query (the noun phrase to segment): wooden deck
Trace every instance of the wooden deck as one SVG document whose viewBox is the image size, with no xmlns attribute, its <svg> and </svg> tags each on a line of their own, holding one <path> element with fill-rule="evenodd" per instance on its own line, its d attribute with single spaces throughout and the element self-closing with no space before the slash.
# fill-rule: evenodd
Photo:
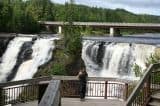
<svg viewBox="0 0 160 106">
<path fill-rule="evenodd" d="M 80 101 L 80 99 L 78 98 L 63 98 L 62 101 L 62 106 L 125 106 L 125 103 L 123 101 L 115 100 L 100 99 L 87 99 L 84 101 Z"/>
<path fill-rule="evenodd" d="M 80 99 L 78 98 L 62 98 L 61 103 L 62 101 L 62 106 L 125 106 L 125 102 L 117 100 L 113 100 L 101 99 L 89 99 L 89 98 L 84 101 L 80 101 Z M 22 104 L 12 105 L 13 106 L 38 106 L 38 102 L 36 101 L 32 101 L 34 102 L 30 102 Z"/>
</svg>

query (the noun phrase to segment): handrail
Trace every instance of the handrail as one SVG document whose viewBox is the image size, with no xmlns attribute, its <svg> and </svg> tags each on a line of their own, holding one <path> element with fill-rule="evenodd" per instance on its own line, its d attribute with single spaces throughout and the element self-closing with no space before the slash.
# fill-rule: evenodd
<svg viewBox="0 0 160 106">
<path fill-rule="evenodd" d="M 150 75 L 153 69 L 157 67 L 160 63 L 155 63 L 157 64 L 151 64 L 147 70 L 144 74 L 140 81 L 139 80 L 140 84 L 139 82 L 136 87 L 135 87 L 133 91 L 129 97 L 126 102 L 126 106 L 131 106 L 131 104 L 134 100 L 137 95 L 140 91 L 140 90 L 147 79 Z"/>
<path fill-rule="evenodd" d="M 61 89 L 62 96 L 65 96 L 66 95 L 72 97 L 70 96 L 75 96 L 79 95 L 78 92 L 79 86 L 78 77 L 76 76 L 50 76 L 48 77 L 43 77 L 31 79 L 26 80 L 16 81 L 4 83 L 0 83 L 0 98 L 5 98 L 0 100 L 0 105 L 2 101 L 4 103 L 2 104 L 14 103 L 12 104 L 19 102 L 24 102 L 30 100 L 34 100 L 38 99 L 40 101 L 43 96 L 44 92 L 45 92 L 48 85 L 49 83 L 50 85 L 51 80 L 60 80 L 62 84 Z M 88 96 L 99 97 L 106 97 L 104 98 L 110 97 L 114 97 L 118 98 L 125 99 L 128 97 L 128 86 L 132 85 L 131 81 L 122 80 L 114 78 L 104 78 L 94 77 L 90 77 L 88 78 L 88 82 L 87 84 L 91 87 L 100 85 L 100 90 L 105 92 L 104 93 L 96 94 L 97 93 L 96 86 L 94 91 L 90 91 L 86 94 L 88 94 Z M 120 93 L 123 95 L 116 94 L 116 90 L 114 90 L 115 94 L 112 95 L 107 93 L 107 91 L 104 91 L 106 87 L 110 89 L 110 85 L 116 85 L 122 88 L 123 88 L 123 92 Z M 20 95 L 19 94 L 21 93 L 25 95 L 32 95 L 32 93 L 33 91 L 33 95 L 31 99 L 26 96 L 24 98 L 23 95 Z M 5 92 L 9 92 L 8 97 L 11 97 L 7 100 L 5 97 Z M 19 95 L 17 100 L 17 98 L 16 93 L 19 92 L 17 95 Z M 94 81 L 98 81 L 99 82 L 94 82 Z M 92 93 L 94 93 L 95 92 L 94 96 Z M 73 90 L 73 91 L 70 90 L 74 89 Z M 69 89 L 70 88 L 72 89 Z M 4 93 L 1 93 L 2 92 Z M 10 93 L 11 92 L 13 93 Z"/>
<path fill-rule="evenodd" d="M 113 78 L 109 77 L 105 78 L 107 77 L 88 77 L 88 81 L 111 81 L 123 83 L 131 83 L 134 81 L 123 79 Z M 74 76 L 52 76 L 52 79 L 59 80 L 78 80 L 78 77 Z"/>
<path fill-rule="evenodd" d="M 61 104 L 60 89 L 60 80 L 52 80 L 49 84 L 40 102 L 38 106 L 59 106 Z"/>
<path fill-rule="evenodd" d="M 49 81 L 53 78 L 51 77 L 38 77 L 40 78 L 36 78 L 24 80 L 16 81 L 12 81 L 5 83 L 0 83 L 0 88 L 11 86 L 18 85 L 20 85 L 23 84 L 21 85 L 26 84 L 32 84 L 36 83 L 37 84 L 41 82 L 48 81 Z"/>
<path fill-rule="evenodd" d="M 17 85 L 24 84 L 32 84 L 37 83 L 35 84 L 43 83 L 47 83 L 51 82 L 49 81 L 53 79 L 58 80 L 77 80 L 79 79 L 75 76 L 45 76 L 47 77 L 42 77 L 30 79 L 17 81 L 12 81 L 5 83 L 0 83 L 0 88 L 5 87 Z M 90 77 L 89 76 L 88 81 L 112 81 L 124 83 L 130 83 L 133 81 L 121 79 L 115 78 L 111 78 L 97 77 Z"/>
</svg>

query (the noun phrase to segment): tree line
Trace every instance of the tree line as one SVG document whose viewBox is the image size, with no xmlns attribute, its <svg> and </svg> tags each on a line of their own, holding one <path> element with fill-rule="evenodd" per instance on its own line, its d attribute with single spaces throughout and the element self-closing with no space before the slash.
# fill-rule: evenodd
<svg viewBox="0 0 160 106">
<path fill-rule="evenodd" d="M 26 33 L 36 33 L 40 31 L 41 30 L 38 21 L 65 21 L 67 17 L 67 12 L 66 7 L 67 3 L 64 5 L 56 4 L 49 0 L 0 0 L 0 32 L 7 32 Z M 75 21 L 81 21 L 85 22 L 89 21 L 91 22 L 95 21 L 100 22 L 120 22 L 139 23 L 137 22 L 144 23 L 159 23 L 160 21 L 160 16 L 146 15 L 145 14 L 141 15 L 134 14 L 122 9 L 118 9 L 114 10 L 101 8 L 84 6 L 85 5 L 74 5 L 73 3 L 73 10 L 74 16 L 72 20 Z M 70 13 L 68 13 L 69 17 Z"/>
</svg>

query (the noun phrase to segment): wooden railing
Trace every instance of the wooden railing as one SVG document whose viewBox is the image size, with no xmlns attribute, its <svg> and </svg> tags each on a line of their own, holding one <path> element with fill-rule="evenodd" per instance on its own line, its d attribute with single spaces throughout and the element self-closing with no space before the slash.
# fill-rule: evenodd
<svg viewBox="0 0 160 106">
<path fill-rule="evenodd" d="M 143 76 L 138 84 L 135 88 L 132 93 L 128 99 L 126 103 L 126 106 L 146 106 L 150 98 L 150 95 L 154 92 L 158 90 L 160 90 L 160 71 L 157 69 L 160 69 L 160 63 L 156 63 L 158 64 L 154 64 L 150 65 L 148 69 Z"/>
<path fill-rule="evenodd" d="M 133 87 L 131 82 L 127 81 L 121 80 L 118 81 L 118 79 L 106 78 L 89 78 L 87 84 L 87 89 L 86 96 L 89 97 L 102 97 L 106 99 L 111 99 L 115 98 L 117 99 L 126 100 L 131 92 Z M 78 79 L 74 79 L 70 80 L 71 79 L 64 79 L 66 80 L 61 80 L 61 91 L 62 97 L 79 97 L 79 87 L 80 85 Z"/>
<path fill-rule="evenodd" d="M 56 88 L 53 87 L 53 85 L 54 80 L 60 80 L 61 82 L 60 90 L 61 94 L 61 97 L 79 97 L 79 82 L 77 77 L 75 76 L 54 76 L 52 77 L 46 77 L 33 79 L 27 80 L 17 81 L 5 83 L 1 83 L 0 86 L 0 106 L 11 104 L 15 104 L 23 102 L 23 103 L 26 102 L 36 100 L 38 100 L 40 104 L 44 104 L 45 98 L 48 96 L 52 96 L 53 98 L 53 88 L 56 89 L 58 89 L 58 84 Z M 89 76 L 87 85 L 88 89 L 86 95 L 86 96 L 91 97 L 102 97 L 106 99 L 110 99 L 114 98 L 118 99 L 125 100 L 127 99 L 130 93 L 130 88 L 134 88 L 131 85 L 133 84 L 129 81 L 112 78 L 102 78 L 90 77 Z M 46 101 L 50 103 L 54 101 L 52 100 L 48 101 Z M 52 92 L 50 95 L 49 94 L 48 92 Z M 56 94 L 54 95 L 58 95 L 60 94 Z M 53 81 L 53 82 L 51 81 L 52 79 Z"/>
<path fill-rule="evenodd" d="M 1 83 L 0 86 L 0 106 L 2 106 L 10 104 L 14 104 L 27 102 L 35 100 L 38 100 L 39 98 L 39 89 L 41 84 L 47 84 L 48 86 L 48 83 L 51 79 L 51 77 L 42 77 L 44 78 L 39 78 L 26 80 L 10 82 L 6 83 Z"/>
<path fill-rule="evenodd" d="M 39 105 L 37 106 L 61 106 L 61 101 L 60 86 L 60 80 L 52 80 L 49 84 L 41 100 L 40 101 Z"/>
</svg>

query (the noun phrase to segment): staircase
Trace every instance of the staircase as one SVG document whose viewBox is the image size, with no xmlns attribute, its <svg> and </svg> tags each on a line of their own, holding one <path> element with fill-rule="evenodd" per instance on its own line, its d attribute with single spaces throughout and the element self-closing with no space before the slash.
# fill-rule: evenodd
<svg viewBox="0 0 160 106">
<path fill-rule="evenodd" d="M 151 95 L 150 102 L 149 100 L 148 106 L 160 106 L 160 91 L 158 92 L 157 92 Z"/>
<path fill-rule="evenodd" d="M 151 65 L 150 65 L 148 69 L 147 69 L 137 85 L 136 86 L 133 91 L 128 98 L 126 102 L 126 106 L 160 106 L 160 76 L 159 78 L 160 74 L 160 63 L 156 63 Z"/>
</svg>

